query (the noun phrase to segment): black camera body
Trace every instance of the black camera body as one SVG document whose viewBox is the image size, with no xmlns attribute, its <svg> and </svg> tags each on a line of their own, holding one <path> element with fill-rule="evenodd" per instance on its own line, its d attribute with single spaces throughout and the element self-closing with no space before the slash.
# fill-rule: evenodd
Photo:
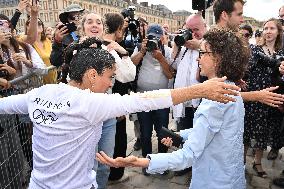
<svg viewBox="0 0 284 189">
<path fill-rule="evenodd" d="M 9 72 L 6 70 L 0 70 L 0 78 L 8 79 L 7 78 L 9 77 Z"/>
<path fill-rule="evenodd" d="M 67 29 L 67 33 L 71 33 L 77 30 L 77 27 L 75 23 L 73 22 L 69 23 L 65 23 L 64 25 L 62 25 L 58 28 L 59 30 L 63 27 L 66 26 L 68 30 Z"/>
<path fill-rule="evenodd" d="M 283 27 L 284 25 L 284 19 L 280 18 L 279 17 L 279 21 L 282 25 Z"/>
<path fill-rule="evenodd" d="M 193 35 L 192 35 L 193 33 L 191 29 L 180 29 L 178 34 L 175 36 L 174 41 L 177 46 L 183 46 L 187 40 L 191 40 L 193 39 Z"/>
<path fill-rule="evenodd" d="M 151 52 L 158 49 L 159 45 L 160 38 L 157 37 L 152 35 L 148 35 L 147 38 L 148 40 L 146 45 L 148 53 L 149 52 Z"/>
<path fill-rule="evenodd" d="M 121 13 L 124 17 L 124 18 L 128 18 L 128 30 L 131 32 L 135 32 L 140 25 L 140 23 L 138 19 L 135 19 L 135 15 L 136 7 L 134 6 L 129 6 L 128 8 L 123 10 Z"/>
</svg>

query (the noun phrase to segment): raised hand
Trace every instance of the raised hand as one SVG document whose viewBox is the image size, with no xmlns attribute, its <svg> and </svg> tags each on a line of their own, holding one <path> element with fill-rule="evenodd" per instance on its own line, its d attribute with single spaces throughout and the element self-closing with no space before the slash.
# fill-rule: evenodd
<svg viewBox="0 0 284 189">
<path fill-rule="evenodd" d="M 22 14 L 23 12 L 27 7 L 29 4 L 29 0 L 20 0 L 18 5 L 17 8 Z"/>
<path fill-rule="evenodd" d="M 63 26 L 64 24 L 60 22 L 56 25 L 55 35 L 54 39 L 57 43 L 61 43 L 64 37 L 64 36 L 68 35 L 68 28 L 65 26 Z"/>
<path fill-rule="evenodd" d="M 125 49 L 116 42 L 111 40 L 105 40 L 104 38 L 104 41 L 110 42 L 107 46 L 107 50 L 109 51 L 114 50 L 121 54 L 126 54 L 127 52 Z"/>
<path fill-rule="evenodd" d="M 8 42 L 9 42 L 9 41 L 12 36 L 10 32 L 8 33 L 0 31 L 0 44 L 4 44 Z"/>
<path fill-rule="evenodd" d="M 27 67 L 31 68 L 32 66 L 32 62 L 29 60 L 27 58 L 24 52 L 19 52 L 21 53 L 14 53 L 12 56 L 13 60 L 17 62 L 21 62 L 27 66 Z"/>
</svg>

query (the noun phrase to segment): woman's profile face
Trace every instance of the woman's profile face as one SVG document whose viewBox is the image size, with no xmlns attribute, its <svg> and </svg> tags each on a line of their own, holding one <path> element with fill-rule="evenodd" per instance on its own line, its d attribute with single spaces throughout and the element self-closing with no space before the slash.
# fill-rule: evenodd
<svg viewBox="0 0 284 189">
<path fill-rule="evenodd" d="M 212 52 L 209 46 L 206 42 L 207 41 L 203 41 L 201 44 L 199 52 L 199 57 L 197 58 L 198 64 L 199 62 L 200 74 L 203 76 L 205 76 L 209 78 L 210 79 L 215 77 L 216 75 L 216 63 L 215 59 L 212 54 Z"/>
<path fill-rule="evenodd" d="M 86 36 L 89 37 L 96 37 L 101 38 L 103 34 L 103 25 L 101 16 L 97 14 L 91 13 L 87 15 L 85 21 L 83 25 L 83 30 Z"/>
<path fill-rule="evenodd" d="M 101 75 L 97 74 L 94 75 L 96 76 L 87 77 L 90 82 L 85 81 L 86 83 L 90 83 L 92 84 L 88 87 L 92 92 L 99 93 L 105 93 L 110 88 L 113 86 L 113 82 L 112 81 L 114 78 L 116 68 L 114 65 L 113 68 L 109 69 L 106 69 Z M 84 80 L 83 81 L 84 83 Z"/>
</svg>

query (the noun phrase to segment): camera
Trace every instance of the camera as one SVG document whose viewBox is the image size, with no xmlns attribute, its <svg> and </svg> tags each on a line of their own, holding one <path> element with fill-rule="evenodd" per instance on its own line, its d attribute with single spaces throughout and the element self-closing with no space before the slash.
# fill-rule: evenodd
<svg viewBox="0 0 284 189">
<path fill-rule="evenodd" d="M 175 36 L 174 41 L 177 46 L 183 46 L 187 40 L 191 40 L 193 39 L 192 35 L 193 33 L 191 29 L 180 29 L 177 35 Z"/>
<path fill-rule="evenodd" d="M 8 79 L 7 78 L 9 77 L 9 72 L 6 70 L 0 70 L 0 78 Z"/>
<path fill-rule="evenodd" d="M 63 25 L 62 25 L 58 28 L 59 30 L 63 27 L 66 26 L 68 30 L 67 29 L 67 33 L 71 33 L 77 30 L 77 27 L 74 22 L 70 22 L 72 23 L 67 23 Z"/>
<path fill-rule="evenodd" d="M 283 27 L 284 25 L 284 19 L 281 19 L 280 17 L 279 21 L 282 25 Z"/>
<path fill-rule="evenodd" d="M 137 29 L 140 25 L 140 24 L 139 20 L 135 19 L 135 15 L 136 7 L 134 6 L 129 6 L 128 8 L 123 10 L 121 13 L 124 17 L 124 18 L 128 18 L 128 30 L 131 32 L 133 32 L 137 30 Z"/>
<path fill-rule="evenodd" d="M 148 53 L 149 52 L 151 52 L 158 49 L 159 45 L 160 38 L 156 37 L 157 36 L 148 35 L 147 38 L 148 40 L 146 45 Z"/>
</svg>

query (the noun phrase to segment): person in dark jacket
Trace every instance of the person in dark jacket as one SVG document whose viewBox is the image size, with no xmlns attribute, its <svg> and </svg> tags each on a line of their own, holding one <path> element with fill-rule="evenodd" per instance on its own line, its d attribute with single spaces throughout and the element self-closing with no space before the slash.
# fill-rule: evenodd
<svg viewBox="0 0 284 189">
<path fill-rule="evenodd" d="M 72 23 L 72 22 L 77 26 L 79 25 L 79 21 L 84 10 L 80 5 L 76 4 L 70 4 L 59 16 L 60 22 L 57 24 L 55 32 L 54 41 L 52 46 L 52 50 L 51 54 L 50 59 L 51 64 L 58 67 L 62 65 L 64 61 L 63 59 L 64 53 L 64 49 L 70 44 L 74 41 L 79 41 L 79 36 L 76 31 L 70 32 L 68 31 L 68 27 L 65 25 Z"/>
</svg>

